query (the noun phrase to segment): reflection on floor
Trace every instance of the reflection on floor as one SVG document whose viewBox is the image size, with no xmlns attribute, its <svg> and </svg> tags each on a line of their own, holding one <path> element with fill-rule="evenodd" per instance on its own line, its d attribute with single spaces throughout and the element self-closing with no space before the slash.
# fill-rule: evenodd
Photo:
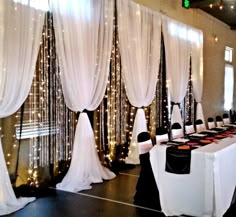
<svg viewBox="0 0 236 217">
<path fill-rule="evenodd" d="M 20 217 L 153 217 L 164 217 L 165 215 L 159 210 L 147 207 L 139 206 L 135 205 L 133 200 L 136 186 L 140 170 L 139 165 L 132 169 L 122 169 L 115 179 L 98 184 L 93 184 L 91 190 L 82 191 L 77 193 L 73 193 L 58 191 L 54 189 L 49 190 L 53 192 L 52 196 L 39 198 L 34 202 L 28 205 L 24 208 L 12 214 L 5 216 Z"/>
</svg>

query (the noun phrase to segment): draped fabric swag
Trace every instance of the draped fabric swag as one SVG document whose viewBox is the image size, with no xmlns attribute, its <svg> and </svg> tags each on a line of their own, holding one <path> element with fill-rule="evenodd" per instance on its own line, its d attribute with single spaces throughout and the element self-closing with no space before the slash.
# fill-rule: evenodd
<svg viewBox="0 0 236 217">
<path fill-rule="evenodd" d="M 114 0 L 72 0 L 68 1 L 54 0 L 51 4 L 55 23 L 56 44 L 59 60 L 63 93 L 67 107 L 75 112 L 80 112 L 75 134 L 71 164 L 68 172 L 57 188 L 74 192 L 91 188 L 91 183 L 98 183 L 105 179 L 113 179 L 116 175 L 102 166 L 99 160 L 96 148 L 94 133 L 85 110 L 93 111 L 98 107 L 104 97 L 108 79 L 112 43 Z M 186 93 L 188 79 L 190 51 L 192 56 L 193 89 L 195 98 L 198 103 L 197 118 L 204 120 L 201 104 L 203 81 L 203 48 L 202 32 L 174 20 L 128 0 L 117 0 L 119 36 L 122 62 L 122 78 L 125 84 L 126 93 L 131 104 L 138 108 L 135 117 L 129 153 L 125 163 L 139 164 L 139 156 L 137 142 L 137 135 L 142 131 L 147 131 L 147 124 L 143 108 L 150 105 L 155 97 L 160 60 L 161 34 L 161 24 L 162 22 L 165 46 L 166 60 L 166 67 L 171 100 L 175 103 L 170 121 L 182 123 L 181 115 L 177 104 L 182 101 Z M 0 5 L 0 13 L 4 15 L 0 17 L 0 117 L 6 117 L 16 112 L 25 100 L 29 92 L 32 80 L 41 37 L 44 16 L 43 12 L 25 4 L 15 3 L 20 1 L 1 0 Z M 0 215 L 11 213 L 21 208 L 35 198 L 23 198 L 17 199 L 12 189 L 0 140 Z"/>
<path fill-rule="evenodd" d="M 55 20 L 55 29 L 57 48 L 59 55 L 59 61 L 61 68 L 61 79 L 63 92 L 66 104 L 70 109 L 76 112 L 80 112 L 75 134 L 71 164 L 68 172 L 62 181 L 56 187 L 60 189 L 74 192 L 91 188 L 90 184 L 95 183 L 102 182 L 102 179 L 112 179 L 116 175 L 106 168 L 102 166 L 99 160 L 96 148 L 94 133 L 87 115 L 84 110 L 93 110 L 97 108 L 101 102 L 104 96 L 108 78 L 112 41 L 114 2 L 110 0 L 76 0 L 64 1 L 53 1 L 52 9 Z"/>
<path fill-rule="evenodd" d="M 139 156 L 137 144 L 137 135 L 142 131 L 147 131 L 147 125 L 143 108 L 141 107 L 150 105 L 155 96 L 156 84 L 158 75 L 160 58 L 161 21 L 161 16 L 157 13 L 152 13 L 152 11 L 146 8 L 127 0 L 117 0 L 118 18 L 118 25 L 120 44 L 123 78 L 126 88 L 126 93 L 129 100 L 132 105 L 138 108 L 135 118 L 133 129 L 132 136 L 128 158 L 126 160 L 127 163 L 139 164 Z"/>
<path fill-rule="evenodd" d="M 33 78 L 35 66 L 39 48 L 44 18 L 44 13 L 29 6 L 32 1 L 28 1 L 24 5 L 20 3 L 14 3 L 13 1 L 5 0 L 0 0 L 0 11 L 1 15 L 0 22 L 0 87 L 0 118 L 9 116 L 18 110 L 25 100 L 29 92 Z M 18 210 L 25 206 L 28 203 L 34 200 L 36 198 L 21 198 L 17 199 L 12 188 L 6 165 L 4 158 L 1 141 L 0 139 L 0 215 L 4 215 Z"/>
<path fill-rule="evenodd" d="M 171 125 L 175 122 L 179 122 L 183 126 L 180 109 L 177 104 L 181 102 L 184 98 L 186 93 L 188 83 L 189 75 L 190 52 L 189 31 L 190 27 L 163 15 L 163 29 L 164 39 L 166 51 L 166 64 L 168 84 L 171 100 L 174 104 L 171 116 Z"/>
<path fill-rule="evenodd" d="M 192 29 L 191 34 L 191 38 L 192 38 L 191 42 L 191 46 L 192 66 L 192 72 L 193 80 L 192 78 L 193 85 L 193 89 L 194 97 L 197 103 L 196 115 L 196 119 L 201 119 L 204 123 L 204 117 L 201 103 L 203 87 L 203 34 L 201 30 L 196 29 Z"/>
</svg>

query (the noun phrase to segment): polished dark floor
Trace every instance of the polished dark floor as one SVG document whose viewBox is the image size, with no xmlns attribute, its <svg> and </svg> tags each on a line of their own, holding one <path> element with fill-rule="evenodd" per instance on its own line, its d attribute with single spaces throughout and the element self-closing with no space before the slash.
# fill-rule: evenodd
<svg viewBox="0 0 236 217">
<path fill-rule="evenodd" d="M 55 190 L 54 188 L 50 188 L 48 194 L 49 196 L 39 198 L 22 209 L 9 215 L 5 215 L 4 217 L 166 217 L 160 210 L 160 208 L 156 208 L 145 206 L 139 206 L 134 204 L 134 197 L 136 190 L 136 186 L 140 172 L 140 167 L 136 166 L 135 168 L 121 170 L 115 179 L 98 184 L 93 184 L 92 189 L 75 193 Z M 224 217 L 236 217 L 236 203 L 225 213 Z M 234 199 L 236 201 L 236 193 Z"/>
<path fill-rule="evenodd" d="M 132 169 L 123 169 L 115 179 L 98 184 L 93 184 L 91 190 L 82 191 L 78 193 L 73 193 L 58 191 L 54 189 L 50 189 L 51 193 L 50 196 L 40 198 L 26 206 L 21 210 L 6 216 L 19 217 L 153 217 L 164 217 L 165 215 L 156 209 L 135 205 L 133 200 L 136 186 L 140 170 L 139 165 Z"/>
</svg>

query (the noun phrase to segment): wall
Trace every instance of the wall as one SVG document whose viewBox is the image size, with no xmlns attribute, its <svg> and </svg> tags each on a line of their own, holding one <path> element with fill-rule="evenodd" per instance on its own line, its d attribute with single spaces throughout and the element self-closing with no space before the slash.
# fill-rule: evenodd
<svg viewBox="0 0 236 217">
<path fill-rule="evenodd" d="M 164 13 L 168 16 L 186 24 L 190 25 L 203 31 L 204 39 L 204 78 L 203 95 L 202 102 L 205 118 L 211 117 L 215 117 L 217 115 L 222 115 L 224 108 L 223 109 L 224 97 L 224 50 L 226 45 L 233 48 L 236 53 L 236 31 L 230 30 L 230 27 L 217 19 L 209 15 L 203 11 L 198 9 L 186 9 L 182 7 L 182 0 L 134 0 L 137 2 L 156 11 Z M 212 35 L 213 33 L 217 35 L 219 39 L 218 43 L 214 43 Z M 236 87 L 234 93 L 234 109 L 236 109 Z M 234 55 L 234 68 L 236 72 L 236 55 Z M 236 77 L 235 82 L 236 84 Z"/>
</svg>

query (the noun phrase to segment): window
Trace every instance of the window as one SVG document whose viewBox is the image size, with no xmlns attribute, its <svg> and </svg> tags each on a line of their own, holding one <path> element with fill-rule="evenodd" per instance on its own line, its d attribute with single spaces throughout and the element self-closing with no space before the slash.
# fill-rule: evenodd
<svg viewBox="0 0 236 217">
<path fill-rule="evenodd" d="M 231 63 L 232 63 L 233 57 L 233 49 L 229 47 L 226 46 L 225 49 L 225 61 Z"/>
<path fill-rule="evenodd" d="M 181 39 L 189 41 L 193 44 L 195 44 L 199 46 L 203 44 L 203 35 L 202 31 L 198 31 L 198 30 L 192 28 L 188 28 L 185 24 L 180 24 L 176 22 L 172 21 L 173 22 L 168 23 L 168 30 L 171 35 Z"/>
<path fill-rule="evenodd" d="M 29 6 L 38 10 L 48 11 L 49 9 L 48 0 L 30 0 L 32 1 L 26 0 L 12 0 L 16 3 L 19 3 L 25 5 L 29 5 Z"/>
<path fill-rule="evenodd" d="M 225 70 L 224 87 L 224 109 L 228 111 L 228 110 L 232 109 L 233 103 L 234 82 L 234 68 L 232 64 L 233 58 L 233 49 L 229 47 L 225 47 Z"/>
</svg>

